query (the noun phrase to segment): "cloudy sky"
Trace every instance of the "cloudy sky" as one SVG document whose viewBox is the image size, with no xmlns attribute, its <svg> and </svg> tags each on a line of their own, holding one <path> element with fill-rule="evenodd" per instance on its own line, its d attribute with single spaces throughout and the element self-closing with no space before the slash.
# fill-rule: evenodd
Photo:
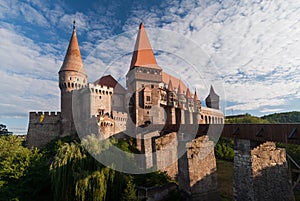
<svg viewBox="0 0 300 201">
<path fill-rule="evenodd" d="M 60 92 L 58 86 L 58 71 L 62 63 L 72 31 L 72 21 L 76 20 L 77 33 L 84 62 L 90 83 L 106 73 L 116 73 L 115 77 L 124 83 L 122 75 L 130 66 L 130 51 L 132 52 L 139 22 L 143 21 L 160 66 L 166 71 L 180 77 L 192 88 L 196 88 L 202 101 L 207 95 L 209 86 L 213 84 L 217 93 L 222 96 L 222 108 L 226 115 L 238 114 L 247 112 L 259 116 L 275 112 L 300 110 L 300 73 L 299 69 L 300 59 L 300 2 L 285 0 L 227 0 L 145 1 L 122 0 L 118 1 L 92 0 L 81 1 L 77 0 L 0 0 L 0 71 L 1 75 L 0 122 L 6 124 L 10 130 L 18 134 L 27 133 L 28 111 L 60 111 Z"/>
</svg>

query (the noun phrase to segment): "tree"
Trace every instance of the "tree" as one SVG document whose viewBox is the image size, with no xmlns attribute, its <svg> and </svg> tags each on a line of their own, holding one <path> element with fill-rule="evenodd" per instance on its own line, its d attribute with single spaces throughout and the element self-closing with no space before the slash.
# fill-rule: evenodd
<svg viewBox="0 0 300 201">
<path fill-rule="evenodd" d="M 41 163 L 42 154 L 36 149 L 28 149 L 22 145 L 22 140 L 16 136 L 12 135 L 2 135 L 0 138 L 0 200 L 33 200 L 35 196 L 39 191 L 40 187 L 45 183 L 41 182 L 47 175 L 43 172 L 41 172 L 42 168 Z"/>
<path fill-rule="evenodd" d="M 13 133 L 11 132 L 9 132 L 6 126 L 7 125 L 1 124 L 0 125 L 0 135 L 8 135 Z"/>
<path fill-rule="evenodd" d="M 127 183 L 127 185 L 125 189 L 123 194 L 122 195 L 121 201 L 137 201 L 138 199 L 136 193 L 136 192 L 135 186 L 133 182 L 133 177 L 129 177 L 129 179 Z"/>
</svg>

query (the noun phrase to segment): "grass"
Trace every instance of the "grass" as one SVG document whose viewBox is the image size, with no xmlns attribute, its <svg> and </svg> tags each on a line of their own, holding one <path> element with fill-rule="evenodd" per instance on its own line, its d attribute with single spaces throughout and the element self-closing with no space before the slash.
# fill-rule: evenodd
<svg viewBox="0 0 300 201">
<path fill-rule="evenodd" d="M 233 162 L 226 161 L 222 160 L 217 160 L 217 166 L 218 184 L 218 188 L 222 201 L 229 201 L 233 200 Z"/>
</svg>

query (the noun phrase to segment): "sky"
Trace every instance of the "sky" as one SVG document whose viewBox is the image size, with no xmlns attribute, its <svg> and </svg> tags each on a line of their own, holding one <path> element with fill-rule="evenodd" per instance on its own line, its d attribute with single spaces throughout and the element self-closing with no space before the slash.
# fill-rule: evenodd
<svg viewBox="0 0 300 201">
<path fill-rule="evenodd" d="M 0 122 L 7 125 L 9 130 L 17 134 L 26 134 L 28 123 L 28 112 L 33 111 L 60 111 L 60 92 L 58 86 L 58 73 L 63 61 L 71 34 L 74 20 L 76 20 L 77 35 L 89 83 L 105 74 L 114 73 L 117 80 L 124 84 L 124 73 L 128 70 L 139 23 L 144 23 L 159 65 L 166 71 L 181 78 L 193 91 L 195 87 L 202 102 L 208 93 L 211 84 L 222 99 L 221 109 L 228 115 L 247 113 L 260 116 L 276 112 L 295 111 L 300 110 L 300 73 L 299 69 L 300 59 L 300 2 L 295 0 L 191 0 L 181 1 L 165 0 L 159 1 L 107 0 L 42 0 L 0 0 L 0 73 L 1 77 Z"/>
</svg>

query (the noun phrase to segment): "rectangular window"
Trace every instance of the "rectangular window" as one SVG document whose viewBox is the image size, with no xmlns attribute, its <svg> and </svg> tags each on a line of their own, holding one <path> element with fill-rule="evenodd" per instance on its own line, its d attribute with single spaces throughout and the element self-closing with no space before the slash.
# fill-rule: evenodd
<svg viewBox="0 0 300 201">
<path fill-rule="evenodd" d="M 146 96 L 146 101 L 149 102 L 151 101 L 150 96 Z"/>
</svg>

